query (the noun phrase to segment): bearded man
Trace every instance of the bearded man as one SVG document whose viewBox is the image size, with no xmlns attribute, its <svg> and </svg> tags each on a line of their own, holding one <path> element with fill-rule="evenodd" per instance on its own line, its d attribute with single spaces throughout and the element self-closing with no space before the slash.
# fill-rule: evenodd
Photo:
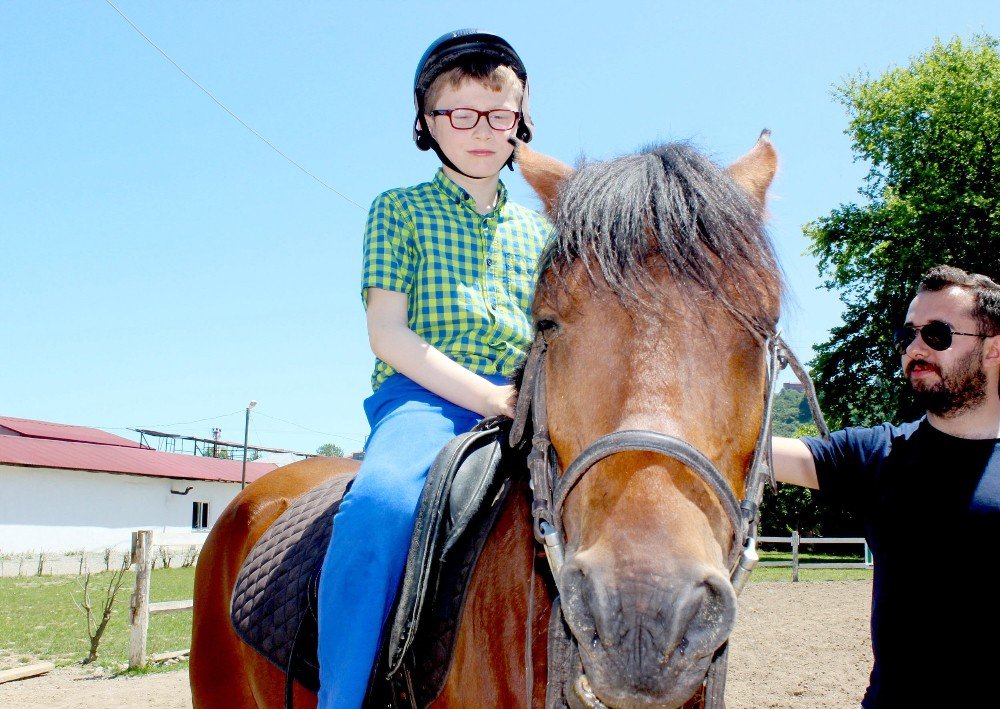
<svg viewBox="0 0 1000 709">
<path fill-rule="evenodd" d="M 874 664 L 862 707 L 921 706 L 977 706 L 992 694 L 1000 667 L 1000 610 L 995 582 L 1000 533 L 1000 286 L 989 278 L 948 266 L 937 266 L 925 275 L 893 342 L 901 357 L 902 369 L 927 414 L 922 419 L 896 426 L 888 423 L 872 428 L 849 428 L 833 433 L 830 440 L 774 438 L 775 473 L 779 481 L 819 489 L 821 499 L 858 510 L 875 560 L 871 624 Z"/>
</svg>

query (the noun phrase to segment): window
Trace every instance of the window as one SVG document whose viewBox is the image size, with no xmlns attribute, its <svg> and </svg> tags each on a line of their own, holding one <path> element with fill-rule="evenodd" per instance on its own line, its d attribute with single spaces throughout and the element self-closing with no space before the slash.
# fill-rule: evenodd
<svg viewBox="0 0 1000 709">
<path fill-rule="evenodd" d="M 209 526 L 209 503 L 205 502 L 194 501 L 192 513 L 192 528 L 196 530 L 207 530 Z"/>
</svg>

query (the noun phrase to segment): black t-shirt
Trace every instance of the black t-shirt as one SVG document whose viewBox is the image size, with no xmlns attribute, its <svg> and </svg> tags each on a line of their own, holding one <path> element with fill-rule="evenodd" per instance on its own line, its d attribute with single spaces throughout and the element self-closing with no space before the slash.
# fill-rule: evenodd
<svg viewBox="0 0 1000 709">
<path fill-rule="evenodd" d="M 1000 440 L 968 440 L 941 433 L 923 419 L 896 427 L 888 423 L 874 428 L 850 428 L 834 433 L 830 442 L 815 438 L 803 439 L 815 459 L 821 496 L 828 501 L 857 509 L 864 521 L 865 535 L 875 559 L 871 625 L 874 665 L 863 707 L 958 705 L 972 697 L 992 696 L 1000 673 L 1000 597 L 996 583 L 1000 546 Z"/>
</svg>

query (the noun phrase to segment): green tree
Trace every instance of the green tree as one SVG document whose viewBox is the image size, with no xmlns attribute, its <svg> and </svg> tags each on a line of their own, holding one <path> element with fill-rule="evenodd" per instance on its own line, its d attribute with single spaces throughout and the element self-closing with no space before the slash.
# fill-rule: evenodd
<svg viewBox="0 0 1000 709">
<path fill-rule="evenodd" d="M 799 427 L 812 421 L 812 416 L 805 395 L 801 392 L 790 389 L 783 388 L 777 394 L 774 401 L 772 416 L 773 431 L 774 435 L 787 437 L 792 436 Z"/>
<path fill-rule="evenodd" d="M 316 453 L 321 456 L 332 457 L 343 457 L 343 452 L 342 448 L 332 443 L 326 443 L 317 448 Z"/>
<path fill-rule="evenodd" d="M 892 69 L 874 80 L 864 75 L 849 79 L 835 89 L 835 96 L 847 109 L 855 159 L 871 164 L 860 193 L 867 199 L 863 204 L 844 204 L 804 228 L 826 288 L 838 290 L 846 308 L 843 324 L 833 329 L 829 340 L 818 346 L 813 368 L 824 409 L 834 426 L 908 420 L 920 415 L 899 372 L 899 358 L 891 349 L 891 330 L 901 322 L 922 274 L 935 264 L 946 263 L 997 279 L 1000 274 L 1000 61 L 997 39 L 979 34 L 966 43 L 957 37 L 946 43 L 937 40 L 927 52 L 912 59 L 908 67 Z"/>
</svg>

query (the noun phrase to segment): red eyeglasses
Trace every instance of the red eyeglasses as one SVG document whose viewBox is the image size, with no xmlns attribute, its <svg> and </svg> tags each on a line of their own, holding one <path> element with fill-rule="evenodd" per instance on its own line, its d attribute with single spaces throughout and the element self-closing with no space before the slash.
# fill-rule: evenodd
<svg viewBox="0 0 1000 709">
<path fill-rule="evenodd" d="M 429 111 L 428 116 L 448 116 L 451 126 L 458 130 L 469 130 L 475 127 L 482 117 L 486 117 L 488 124 L 492 129 L 500 131 L 512 129 L 517 123 L 521 114 L 517 111 L 505 109 L 494 109 L 486 111 L 481 111 L 470 108 L 457 108 L 453 109 L 441 109 Z"/>
</svg>

